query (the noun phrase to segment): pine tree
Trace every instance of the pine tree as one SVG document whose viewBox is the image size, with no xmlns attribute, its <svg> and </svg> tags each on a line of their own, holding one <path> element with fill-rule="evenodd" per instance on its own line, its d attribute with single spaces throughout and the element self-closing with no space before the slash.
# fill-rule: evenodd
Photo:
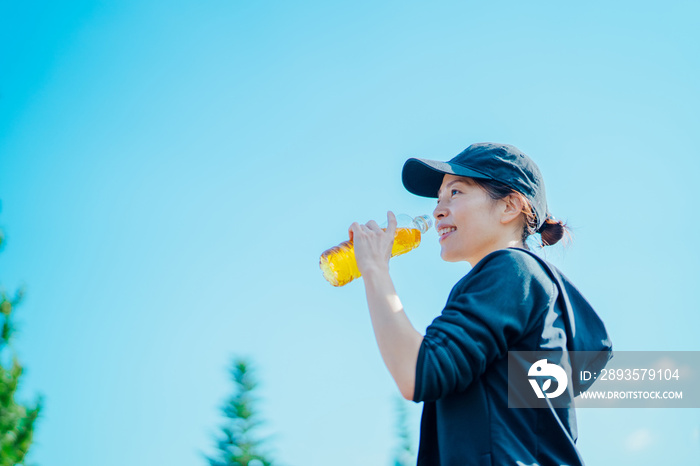
<svg viewBox="0 0 700 466">
<path fill-rule="evenodd" d="M 269 466 L 273 463 L 262 450 L 264 441 L 255 437 L 255 432 L 262 423 L 256 410 L 256 403 L 255 390 L 258 384 L 253 375 L 250 363 L 243 358 L 234 359 L 230 373 L 236 389 L 222 409 L 226 422 L 221 428 L 223 436 L 217 440 L 218 454 L 216 458 L 207 458 L 211 466 Z"/>
<path fill-rule="evenodd" d="M 0 332 L 0 466 L 11 466 L 24 463 L 27 454 L 33 439 L 34 425 L 41 410 L 41 399 L 38 399 L 33 407 L 29 407 L 19 404 L 15 400 L 15 395 L 18 388 L 23 369 L 16 356 L 11 344 L 15 329 L 12 320 L 12 313 L 22 299 L 22 291 L 17 292 L 13 298 L 9 297 L 4 290 L 0 289 L 0 313 L 2 320 L 2 328 Z M 0 248 L 4 240 L 2 231 L 0 231 Z"/>
</svg>

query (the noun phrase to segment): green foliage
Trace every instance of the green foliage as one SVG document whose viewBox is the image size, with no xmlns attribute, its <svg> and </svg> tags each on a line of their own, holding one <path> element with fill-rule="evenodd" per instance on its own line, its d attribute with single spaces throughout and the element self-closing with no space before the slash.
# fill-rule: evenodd
<svg viewBox="0 0 700 466">
<path fill-rule="evenodd" d="M 256 410 L 256 403 L 255 390 L 258 385 L 251 370 L 250 363 L 244 359 L 235 359 L 230 372 L 235 388 L 234 393 L 222 408 L 226 420 L 221 429 L 223 435 L 217 441 L 218 454 L 216 458 L 207 458 L 211 466 L 270 466 L 272 463 L 267 454 L 262 451 L 265 440 L 257 439 L 255 433 L 259 426 L 263 424 Z"/>
<path fill-rule="evenodd" d="M 23 464 L 33 439 L 34 425 L 41 411 L 42 403 L 40 397 L 33 406 L 29 407 L 19 404 L 15 400 L 15 395 L 19 385 L 23 370 L 11 345 L 15 329 L 12 320 L 12 314 L 23 297 L 23 291 L 17 292 L 14 298 L 10 298 L 5 291 L 0 290 L 0 316 L 2 323 L 0 333 L 0 362 L 11 358 L 11 363 L 0 363 L 0 466 L 10 466 Z M 0 230 L 0 247 L 4 238 Z"/>
<path fill-rule="evenodd" d="M 407 422 L 407 410 L 406 405 L 408 402 L 402 398 L 396 396 L 396 410 L 397 416 L 396 425 L 399 444 L 396 449 L 392 466 L 407 466 L 415 464 L 416 460 L 413 450 L 413 444 Z"/>
</svg>

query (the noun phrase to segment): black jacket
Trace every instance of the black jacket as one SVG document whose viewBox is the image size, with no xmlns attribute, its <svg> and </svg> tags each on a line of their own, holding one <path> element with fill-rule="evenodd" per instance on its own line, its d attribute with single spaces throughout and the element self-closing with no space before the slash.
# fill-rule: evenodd
<svg viewBox="0 0 700 466">
<path fill-rule="evenodd" d="M 585 299 L 560 271 L 531 252 L 509 247 L 487 255 L 454 286 L 443 311 L 428 327 L 418 355 L 413 402 L 424 402 L 421 426 L 418 465 L 428 466 L 503 465 L 583 465 L 575 444 L 577 437 L 575 412 L 569 401 L 564 407 L 515 409 L 508 407 L 508 351 L 557 351 L 562 360 L 570 363 L 570 373 L 576 374 L 585 368 L 598 372 L 611 356 L 612 347 L 603 323 Z M 568 401 L 587 387 L 574 381 L 567 388 Z M 571 351 L 594 351 L 603 353 L 575 353 L 572 358 Z"/>
</svg>

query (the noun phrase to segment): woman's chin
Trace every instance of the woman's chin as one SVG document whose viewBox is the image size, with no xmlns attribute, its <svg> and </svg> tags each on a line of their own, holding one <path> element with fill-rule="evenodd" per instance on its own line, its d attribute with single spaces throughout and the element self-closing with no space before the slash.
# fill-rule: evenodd
<svg viewBox="0 0 700 466">
<path fill-rule="evenodd" d="M 441 252 L 441 257 L 444 261 L 449 262 L 458 262 L 463 259 L 457 258 L 454 254 L 450 254 L 449 251 L 445 251 L 444 248 Z"/>
<path fill-rule="evenodd" d="M 473 265 L 467 256 L 466 251 L 459 251 L 451 250 L 443 246 L 441 250 L 440 255 L 443 260 L 447 262 L 460 262 L 465 261 L 470 263 L 470 265 Z"/>
</svg>

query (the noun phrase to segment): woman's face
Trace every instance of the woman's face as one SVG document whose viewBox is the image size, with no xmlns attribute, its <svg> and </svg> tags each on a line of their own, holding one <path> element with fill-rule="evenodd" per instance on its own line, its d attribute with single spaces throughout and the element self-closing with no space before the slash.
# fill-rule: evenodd
<svg viewBox="0 0 700 466">
<path fill-rule="evenodd" d="M 499 201 L 495 201 L 481 188 L 469 178 L 446 174 L 443 179 L 438 195 L 438 204 L 433 213 L 435 218 L 441 247 L 441 256 L 443 260 L 451 262 L 468 261 L 472 266 L 487 254 L 502 247 L 502 229 L 498 207 Z"/>
</svg>

